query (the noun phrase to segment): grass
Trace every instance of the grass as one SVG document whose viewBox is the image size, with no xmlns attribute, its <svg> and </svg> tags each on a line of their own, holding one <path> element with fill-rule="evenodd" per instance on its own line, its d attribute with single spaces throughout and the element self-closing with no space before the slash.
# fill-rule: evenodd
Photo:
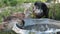
<svg viewBox="0 0 60 34">
<path fill-rule="evenodd" d="M 60 20 L 60 3 L 56 3 L 58 4 L 53 5 L 55 4 L 51 5 L 52 6 L 48 8 L 50 8 L 49 11 L 49 19 L 50 17 L 53 18 L 53 10 L 54 11 L 55 11 L 55 15 L 54 17 L 56 20 Z M 56 10 L 54 10 L 54 7 L 55 5 L 55 9 Z"/>
<path fill-rule="evenodd" d="M 0 34 L 17 34 L 13 31 L 0 31 Z"/>
</svg>

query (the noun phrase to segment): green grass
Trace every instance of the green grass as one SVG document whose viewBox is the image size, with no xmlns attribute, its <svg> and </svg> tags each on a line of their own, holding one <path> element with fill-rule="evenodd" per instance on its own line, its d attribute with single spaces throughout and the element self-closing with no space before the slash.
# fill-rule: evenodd
<svg viewBox="0 0 60 34">
<path fill-rule="evenodd" d="M 54 11 L 55 11 L 55 13 L 55 17 L 54 17 L 56 20 L 60 20 L 60 3 L 56 3 L 58 4 L 53 5 L 55 4 L 52 4 L 49 10 L 49 17 L 53 18 L 53 10 Z M 55 10 L 54 7 L 55 5 Z"/>
<path fill-rule="evenodd" d="M 0 34 L 17 34 L 13 31 L 0 31 Z"/>
</svg>

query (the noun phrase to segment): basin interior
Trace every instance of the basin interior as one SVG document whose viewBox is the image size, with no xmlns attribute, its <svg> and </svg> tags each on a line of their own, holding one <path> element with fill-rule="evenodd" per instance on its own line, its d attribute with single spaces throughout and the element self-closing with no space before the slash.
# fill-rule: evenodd
<svg viewBox="0 0 60 34">
<path fill-rule="evenodd" d="M 44 31 L 53 30 L 60 29 L 60 27 L 56 25 L 51 23 L 51 25 L 49 20 L 51 19 L 25 19 L 25 24 L 23 28 L 25 30 L 31 30 L 40 31 Z M 55 22 L 54 20 L 53 22 Z"/>
<path fill-rule="evenodd" d="M 44 31 L 51 30 L 60 29 L 59 27 L 53 24 L 37 24 L 33 25 L 26 26 L 22 29 L 28 30 L 32 30 L 39 31 Z"/>
</svg>

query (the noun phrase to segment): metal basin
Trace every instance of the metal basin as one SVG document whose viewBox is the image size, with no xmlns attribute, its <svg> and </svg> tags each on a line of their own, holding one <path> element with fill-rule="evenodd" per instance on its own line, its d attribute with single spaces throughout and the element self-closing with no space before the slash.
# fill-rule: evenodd
<svg viewBox="0 0 60 34">
<path fill-rule="evenodd" d="M 25 25 L 22 29 L 16 26 L 16 25 L 11 29 L 14 31 L 19 34 L 55 34 L 60 31 L 60 26 L 59 28 L 60 25 L 58 25 L 59 24 L 58 22 L 57 25 L 55 20 L 51 21 L 49 20 L 51 19 L 25 19 Z"/>
</svg>

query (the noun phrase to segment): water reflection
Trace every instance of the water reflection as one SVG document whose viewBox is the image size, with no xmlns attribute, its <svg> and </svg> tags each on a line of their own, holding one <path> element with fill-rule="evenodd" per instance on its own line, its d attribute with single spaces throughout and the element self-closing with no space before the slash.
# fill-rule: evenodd
<svg viewBox="0 0 60 34">
<path fill-rule="evenodd" d="M 26 21 L 24 29 L 26 30 L 30 30 L 41 31 L 46 31 L 51 30 L 60 29 L 60 27 L 56 26 L 58 25 L 50 24 L 48 23 L 50 23 L 49 20 L 50 19 L 25 19 L 25 23 Z M 54 21 L 53 20 L 53 22 L 54 22 Z"/>
<path fill-rule="evenodd" d="M 55 25 L 51 24 L 34 24 L 36 25 L 32 25 L 26 26 L 23 28 L 26 30 L 32 30 L 39 31 L 43 31 L 54 30 L 58 28 L 60 28 Z"/>
</svg>

